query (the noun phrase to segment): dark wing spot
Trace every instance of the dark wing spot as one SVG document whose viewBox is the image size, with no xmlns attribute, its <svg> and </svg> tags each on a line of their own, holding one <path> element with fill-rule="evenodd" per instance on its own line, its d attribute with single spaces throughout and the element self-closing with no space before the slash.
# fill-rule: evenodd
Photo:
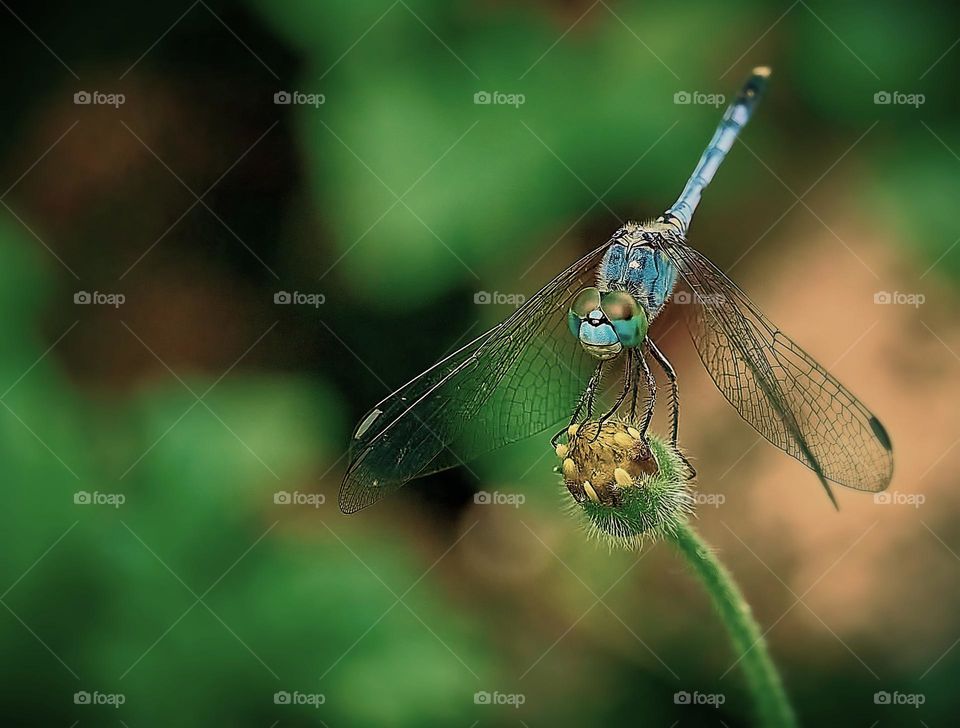
<svg viewBox="0 0 960 728">
<path fill-rule="evenodd" d="M 875 416 L 871 416 L 869 423 L 875 435 L 887 451 L 892 451 L 892 444 L 888 434 L 883 426 Z"/>
</svg>

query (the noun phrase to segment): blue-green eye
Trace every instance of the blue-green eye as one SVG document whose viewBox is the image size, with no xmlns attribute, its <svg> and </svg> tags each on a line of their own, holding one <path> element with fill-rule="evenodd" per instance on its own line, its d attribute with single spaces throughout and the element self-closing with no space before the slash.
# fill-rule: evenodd
<svg viewBox="0 0 960 728">
<path fill-rule="evenodd" d="M 610 321 L 624 320 L 628 320 L 636 316 L 640 308 L 633 296 L 625 291 L 610 291 L 603 294 L 599 303 L 599 307 Z"/>
<path fill-rule="evenodd" d="M 570 311 L 574 313 L 581 318 L 585 318 L 592 312 L 599 308 L 601 303 L 601 295 L 599 290 L 593 286 L 580 291 L 573 300 L 570 306 Z"/>
<path fill-rule="evenodd" d="M 574 337 L 579 337 L 580 328 L 582 321 L 588 317 L 590 313 L 598 309 L 600 305 L 601 296 L 599 290 L 593 286 L 582 290 L 576 295 L 570 305 L 568 312 L 568 326 L 571 332 Z"/>
<path fill-rule="evenodd" d="M 603 294 L 600 307 L 602 311 L 614 328 L 623 347 L 633 347 L 639 345 L 645 337 L 648 329 L 648 320 L 644 310 L 629 293 L 622 291 L 613 291 Z"/>
<path fill-rule="evenodd" d="M 627 348 L 638 346 L 646 336 L 647 324 L 646 316 L 641 311 L 639 315 L 630 319 L 611 322 L 622 345 Z"/>
</svg>

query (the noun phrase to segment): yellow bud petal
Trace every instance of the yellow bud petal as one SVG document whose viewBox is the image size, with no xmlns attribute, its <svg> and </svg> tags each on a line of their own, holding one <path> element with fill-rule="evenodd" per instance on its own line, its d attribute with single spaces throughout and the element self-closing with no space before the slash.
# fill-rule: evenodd
<svg viewBox="0 0 960 728">
<path fill-rule="evenodd" d="M 577 477 L 578 473 L 578 469 L 574 461 L 569 458 L 563 460 L 562 468 L 564 476 L 568 479 L 571 480 Z"/>
<path fill-rule="evenodd" d="M 584 490 L 590 499 L 596 503 L 599 503 L 599 498 L 596 492 L 592 486 L 589 481 L 584 481 L 583 486 Z"/>
<path fill-rule="evenodd" d="M 622 432 L 617 432 L 613 437 L 615 443 L 619 446 L 623 448 L 630 448 L 635 444 L 633 439 L 627 434 Z"/>
<path fill-rule="evenodd" d="M 556 454 L 558 458 L 563 459 L 567 457 L 568 451 L 568 446 L 563 444 L 558 444 L 556 447 Z"/>
<path fill-rule="evenodd" d="M 579 429 L 579 425 L 573 424 L 568 427 L 567 432 L 569 437 L 574 437 Z"/>
<path fill-rule="evenodd" d="M 634 439 L 638 440 L 642 439 L 641 433 L 637 429 L 632 427 L 627 427 L 627 431 Z"/>
<path fill-rule="evenodd" d="M 618 486 L 623 487 L 628 487 L 633 485 L 633 480 L 624 468 L 616 468 L 614 472 L 614 477 Z"/>
</svg>

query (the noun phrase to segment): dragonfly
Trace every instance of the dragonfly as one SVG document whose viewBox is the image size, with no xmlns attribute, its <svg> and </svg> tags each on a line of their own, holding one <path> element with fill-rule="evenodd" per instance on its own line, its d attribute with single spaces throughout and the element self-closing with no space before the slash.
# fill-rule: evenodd
<svg viewBox="0 0 960 728">
<path fill-rule="evenodd" d="M 383 399 L 361 420 L 352 437 L 349 462 L 339 494 L 340 510 L 351 514 L 374 503 L 416 478 L 462 465 L 486 453 L 561 424 L 590 418 L 605 370 L 622 366 L 623 383 L 613 408 L 601 417 L 601 422 L 627 405 L 644 442 L 654 411 L 658 387 L 650 362 L 661 369 L 670 387 L 670 438 L 676 446 L 679 430 L 679 392 L 675 370 L 649 333 L 650 325 L 668 304 L 681 297 L 694 346 L 718 389 L 746 422 L 768 441 L 812 470 L 836 508 L 831 483 L 871 493 L 886 489 L 893 475 L 892 441 L 877 417 L 852 393 L 766 317 L 736 283 L 687 241 L 687 232 L 701 196 L 754 111 L 767 86 L 770 68 L 755 68 L 731 102 L 676 202 L 652 222 L 626 222 L 608 240 L 569 266 L 507 318 Z"/>
</svg>

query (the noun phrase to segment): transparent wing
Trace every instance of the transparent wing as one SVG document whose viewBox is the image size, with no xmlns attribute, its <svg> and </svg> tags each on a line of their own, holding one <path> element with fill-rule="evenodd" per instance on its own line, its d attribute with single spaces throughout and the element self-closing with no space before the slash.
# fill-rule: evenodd
<svg viewBox="0 0 960 728">
<path fill-rule="evenodd" d="M 353 439 L 350 461 L 339 494 L 340 509 L 349 514 L 370 505 L 416 477 L 465 463 L 481 454 L 546 429 L 570 415 L 596 363 L 569 332 L 566 319 L 569 301 L 581 288 L 596 285 L 596 270 L 606 248 L 605 243 L 561 273 L 506 320 L 385 398 L 361 422 Z"/>
<path fill-rule="evenodd" d="M 891 481 L 893 461 L 891 441 L 881 423 L 861 402 L 801 348 L 773 325 L 737 285 L 700 253 L 677 238 L 661 244 L 678 269 L 681 278 L 691 290 L 688 316 L 691 334 L 702 361 L 721 392 L 747 422 L 772 443 L 813 470 L 819 477 L 833 500 L 827 481 L 864 491 L 882 491 Z"/>
</svg>

